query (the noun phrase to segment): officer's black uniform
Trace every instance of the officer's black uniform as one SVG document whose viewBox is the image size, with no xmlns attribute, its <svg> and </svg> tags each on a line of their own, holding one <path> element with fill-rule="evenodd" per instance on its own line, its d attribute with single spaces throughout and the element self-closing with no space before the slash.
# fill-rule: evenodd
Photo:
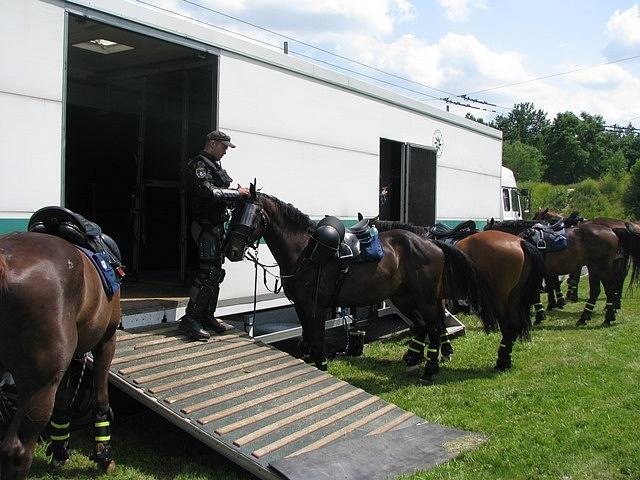
<svg viewBox="0 0 640 480">
<path fill-rule="evenodd" d="M 180 330 L 196 340 L 206 340 L 211 336 L 203 328 L 203 324 L 220 334 L 231 327 L 213 318 L 219 294 L 219 287 L 224 278 L 225 272 L 222 268 L 224 261 L 223 243 L 224 239 L 224 223 L 227 219 L 227 209 L 233 206 L 241 195 L 237 190 L 229 189 L 232 180 L 217 159 L 202 151 L 188 162 L 183 173 L 185 188 L 190 198 L 191 210 L 193 215 L 192 234 L 198 246 L 199 266 L 199 273 L 192 286 L 190 297 L 185 316 L 180 321 Z M 219 131 L 213 131 L 206 137 L 210 140 L 219 140 L 232 147 L 229 136 Z"/>
</svg>

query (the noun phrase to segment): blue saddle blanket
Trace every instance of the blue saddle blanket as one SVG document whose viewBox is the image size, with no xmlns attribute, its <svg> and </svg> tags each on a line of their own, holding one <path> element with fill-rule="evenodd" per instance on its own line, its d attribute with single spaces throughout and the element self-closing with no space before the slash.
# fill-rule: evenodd
<svg viewBox="0 0 640 480">
<path fill-rule="evenodd" d="M 100 277 L 106 294 L 109 299 L 111 299 L 115 293 L 119 292 L 120 287 L 120 283 L 117 275 L 110 263 L 110 258 L 105 252 L 94 252 L 88 249 L 79 246 L 75 246 L 84 254 L 89 258 L 96 269 Z"/>
<path fill-rule="evenodd" d="M 384 256 L 384 251 L 380 242 L 377 230 L 378 229 L 372 228 L 369 233 L 368 238 L 360 239 L 360 255 L 358 258 L 358 262 L 365 262 L 380 261 Z"/>
</svg>

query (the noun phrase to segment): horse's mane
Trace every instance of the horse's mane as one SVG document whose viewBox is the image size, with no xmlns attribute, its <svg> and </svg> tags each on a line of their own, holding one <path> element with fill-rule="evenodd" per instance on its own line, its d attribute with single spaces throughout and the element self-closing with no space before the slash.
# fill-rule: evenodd
<svg viewBox="0 0 640 480">
<path fill-rule="evenodd" d="M 388 231 L 395 229 L 406 230 L 410 231 L 419 235 L 424 235 L 429 232 L 427 227 L 420 226 L 408 223 L 397 221 L 379 220 L 375 220 L 373 223 L 380 232 Z"/>
<path fill-rule="evenodd" d="M 313 232 L 316 228 L 316 223 L 310 219 L 310 217 L 289 203 L 286 203 L 276 197 L 264 193 L 260 193 L 257 195 L 267 198 L 273 202 L 282 215 L 293 223 L 310 232 Z"/>
</svg>

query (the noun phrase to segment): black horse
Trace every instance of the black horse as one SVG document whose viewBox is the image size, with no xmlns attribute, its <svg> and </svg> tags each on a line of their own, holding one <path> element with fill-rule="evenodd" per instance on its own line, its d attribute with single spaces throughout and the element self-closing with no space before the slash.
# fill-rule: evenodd
<svg viewBox="0 0 640 480">
<path fill-rule="evenodd" d="M 413 333 L 429 339 L 427 360 L 421 382 L 430 383 L 439 369 L 438 358 L 444 313 L 442 299 L 471 299 L 480 305 L 484 313 L 481 317 L 486 328 L 495 328 L 496 324 L 486 299 L 480 296 L 477 274 L 474 266 L 465 254 L 440 242 L 425 241 L 410 231 L 396 230 L 379 234 L 385 257 L 380 262 L 353 263 L 345 274 L 341 272 L 343 267 L 335 258 L 323 266 L 306 260 L 305 251 L 316 225 L 310 218 L 291 205 L 271 196 L 259 193 L 252 186 L 253 196 L 237 207 L 230 224 L 230 237 L 226 253 L 230 261 L 241 261 L 248 246 L 263 236 L 279 266 L 285 295 L 293 302 L 303 330 L 303 345 L 308 346 L 311 360 L 321 369 L 326 369 L 324 345 L 325 325 L 330 308 L 343 305 L 358 306 L 369 306 L 388 299 L 407 317 L 413 322 Z"/>
</svg>

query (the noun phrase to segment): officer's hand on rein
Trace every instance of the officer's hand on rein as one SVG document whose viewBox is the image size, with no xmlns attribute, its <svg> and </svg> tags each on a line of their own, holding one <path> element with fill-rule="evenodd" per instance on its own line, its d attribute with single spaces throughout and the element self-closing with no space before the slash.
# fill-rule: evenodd
<svg viewBox="0 0 640 480">
<path fill-rule="evenodd" d="M 238 185 L 237 189 L 241 196 L 249 197 L 250 195 L 250 191 L 249 189 L 245 187 L 240 187 L 242 186 Z"/>
</svg>

